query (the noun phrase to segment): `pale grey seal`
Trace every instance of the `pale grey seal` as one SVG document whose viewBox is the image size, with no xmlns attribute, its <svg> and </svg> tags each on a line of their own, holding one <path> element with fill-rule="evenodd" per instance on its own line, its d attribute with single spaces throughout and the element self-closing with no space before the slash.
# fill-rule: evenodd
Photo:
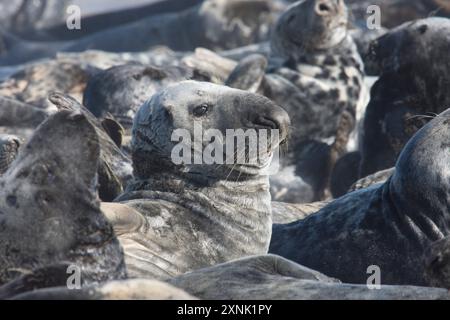
<svg viewBox="0 0 450 320">
<path fill-rule="evenodd" d="M 450 217 L 448 205 L 450 191 L 448 182 L 450 154 L 448 150 L 448 140 L 450 136 L 450 109 L 435 118 L 415 134 L 405 147 L 398 160 L 394 174 L 386 183 L 350 193 L 333 202 L 318 212 L 300 221 L 284 225 L 274 225 L 270 251 L 331 276 L 350 283 L 365 283 L 368 277 L 367 270 L 370 265 L 380 267 L 381 284 L 428 285 L 422 260 L 422 256 L 433 242 L 448 236 L 450 228 Z"/>
<path fill-rule="evenodd" d="M 307 0 L 294 3 L 279 18 L 272 33 L 270 41 L 271 50 L 268 67 L 265 71 L 265 75 L 256 91 L 266 96 L 284 108 L 291 117 L 292 125 L 289 151 L 284 159 L 283 168 L 279 176 L 271 176 L 271 184 L 276 185 L 283 185 L 287 179 L 282 175 L 290 175 L 289 188 L 301 190 L 306 184 L 311 190 L 310 195 L 305 191 L 299 191 L 306 196 L 299 196 L 297 190 L 272 190 L 273 199 L 280 201 L 299 202 L 319 201 L 326 197 L 331 171 L 337 158 L 344 153 L 351 144 L 351 135 L 355 130 L 360 111 L 365 103 L 363 65 L 355 44 L 347 31 L 348 11 L 343 1 L 319 0 Z M 258 79 L 254 74 L 245 72 L 240 75 L 245 79 L 236 82 L 237 74 L 233 72 L 229 82 L 234 84 L 249 83 L 245 78 Z M 292 175 L 296 164 L 300 161 L 304 162 L 296 174 Z M 315 168 L 308 168 L 305 162 L 315 164 Z M 255 55 L 255 63 L 262 58 Z"/>
<path fill-rule="evenodd" d="M 63 287 L 47 288 L 19 294 L 15 294 L 14 286 L 17 288 L 32 282 L 43 275 L 35 274 L 17 280 L 0 288 L 0 297 L 5 297 L 16 300 L 43 299 L 95 300 L 100 299 L 156 299 L 160 300 L 175 299 L 191 300 L 193 296 L 186 293 L 194 294 L 201 299 L 212 300 L 359 300 L 448 300 L 450 296 L 447 289 L 406 286 L 382 286 L 377 290 L 371 290 L 365 285 L 357 285 L 343 284 L 318 272 L 296 264 L 279 256 L 269 255 L 249 257 L 190 272 L 183 275 L 160 282 L 155 280 L 139 279 L 116 281 L 97 286 L 88 286 L 80 290 L 70 290 Z M 267 311 L 268 306 L 260 311 Z M 5 293 L 10 294 L 1 296 Z"/>
<path fill-rule="evenodd" d="M 272 220 L 268 178 L 266 169 L 270 166 L 272 149 L 286 139 L 289 125 L 289 118 L 286 112 L 265 97 L 239 90 L 203 82 L 186 81 L 174 85 L 156 94 L 142 106 L 136 115 L 133 128 L 132 153 L 135 181 L 129 185 L 125 193 L 117 198 L 113 204 L 104 203 L 101 208 L 113 224 L 125 251 L 126 261 L 130 276 L 162 278 L 175 275 L 249 255 L 266 253 L 270 239 Z M 226 129 L 271 129 L 279 129 L 279 141 L 274 141 L 268 152 L 261 154 L 256 164 L 188 164 L 175 164 L 171 157 L 173 148 L 178 144 L 170 139 L 175 129 L 185 129 L 191 136 L 194 132 L 194 126 L 202 123 L 203 130 L 216 129 L 226 137 Z M 222 148 L 227 145 L 224 141 L 220 143 Z"/>
<path fill-rule="evenodd" d="M 80 272 L 80 285 L 94 284 L 115 279 L 123 279 L 126 275 L 123 253 L 111 226 L 101 212 L 95 191 L 96 186 L 95 179 L 99 154 L 99 145 L 96 131 L 82 114 L 63 111 L 52 116 L 40 126 L 27 144 L 21 149 L 17 158 L 0 180 L 0 284 L 4 284 L 30 271 L 64 263 L 77 267 Z"/>
<path fill-rule="evenodd" d="M 265 255 L 246 258 L 191 272 L 168 280 L 169 283 L 190 293 L 201 299 L 242 300 L 365 300 L 389 300 L 422 299 L 426 300 L 449 299 L 450 295 L 448 291 L 444 289 L 407 286 L 383 286 L 378 290 L 370 290 L 367 285 L 357 285 L 343 284 L 318 272 L 277 256 L 271 255 Z"/>
</svg>

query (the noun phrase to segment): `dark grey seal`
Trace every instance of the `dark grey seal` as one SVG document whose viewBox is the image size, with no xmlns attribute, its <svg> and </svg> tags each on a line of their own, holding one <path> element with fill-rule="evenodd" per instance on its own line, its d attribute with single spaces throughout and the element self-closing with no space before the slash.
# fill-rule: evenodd
<svg viewBox="0 0 450 320">
<path fill-rule="evenodd" d="M 110 114 L 122 124 L 127 129 L 131 129 L 134 117 L 137 110 L 141 107 L 143 103 L 149 99 L 158 91 L 170 84 L 194 78 L 193 72 L 187 68 L 175 67 L 167 67 L 161 68 L 134 63 L 117 66 L 111 68 L 103 71 L 91 78 L 87 85 L 83 95 L 83 104 L 89 110 L 98 118 L 103 118 Z"/>
<path fill-rule="evenodd" d="M 129 185 L 125 193 L 117 198 L 114 203 L 103 203 L 102 209 L 112 223 L 125 251 L 127 266 L 131 277 L 160 278 L 178 275 L 186 272 L 249 255 L 267 253 L 272 226 L 271 207 L 267 169 L 271 162 L 273 148 L 286 139 L 289 125 L 289 117 L 283 109 L 264 97 L 243 91 L 204 82 L 185 81 L 169 87 L 155 95 L 140 108 L 135 118 L 133 129 L 132 153 L 135 181 Z M 187 163 L 175 164 L 171 158 L 173 149 L 178 143 L 170 140 L 175 129 L 185 129 L 192 136 L 195 124 L 201 123 L 204 129 L 218 129 L 225 137 L 227 129 L 280 129 L 279 141 L 273 141 L 272 148 L 263 153 L 255 164 L 191 164 Z M 227 147 L 224 140 L 220 146 Z"/>
<path fill-rule="evenodd" d="M 121 128 L 119 124 L 112 119 L 106 119 L 102 121 L 96 118 L 82 105 L 70 96 L 59 93 L 51 93 L 48 99 L 55 105 L 58 110 L 71 110 L 83 114 L 90 123 L 95 129 L 98 136 L 100 148 L 100 157 L 97 170 L 99 187 L 98 188 L 99 198 L 104 201 L 113 201 L 119 194 L 123 192 L 124 188 L 132 178 L 132 163 L 130 158 L 120 149 L 122 133 L 120 132 Z"/>
<path fill-rule="evenodd" d="M 448 88 L 450 81 L 450 62 L 445 52 L 450 52 L 450 20 L 445 18 L 429 18 L 403 24 L 372 43 L 371 57 L 380 67 L 382 74 L 371 90 L 371 98 L 365 114 L 362 143 L 362 156 L 360 172 L 361 178 L 382 170 L 393 167 L 403 147 L 416 131 L 436 115 L 450 106 L 450 96 Z"/>
<path fill-rule="evenodd" d="M 96 132 L 83 115 L 67 111 L 62 111 L 52 116 L 39 127 L 31 139 L 21 150 L 17 158 L 0 180 L 0 284 L 4 284 L 32 271 L 64 263 L 78 267 L 81 272 L 81 285 L 87 285 L 117 279 L 123 279 L 126 275 L 123 253 L 111 226 L 101 212 L 97 198 L 95 178 L 99 153 L 99 145 Z"/>
<path fill-rule="evenodd" d="M 424 127 L 408 142 L 400 156 L 393 176 L 384 185 L 377 185 L 351 193 L 336 200 L 318 212 L 300 221 L 284 225 L 274 225 L 270 251 L 348 283 L 364 283 L 368 280 L 367 267 L 374 265 L 381 269 L 381 284 L 428 285 L 422 257 L 432 243 L 443 238 L 449 234 L 450 226 L 450 217 L 448 205 L 450 191 L 448 182 L 449 174 L 448 165 L 450 158 L 448 141 L 450 136 L 450 110 L 447 110 Z"/>
</svg>

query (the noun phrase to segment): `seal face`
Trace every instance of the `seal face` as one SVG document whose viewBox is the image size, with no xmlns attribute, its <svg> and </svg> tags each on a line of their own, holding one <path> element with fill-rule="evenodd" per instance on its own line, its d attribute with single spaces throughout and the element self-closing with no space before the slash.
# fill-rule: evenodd
<svg viewBox="0 0 450 320">
<path fill-rule="evenodd" d="M 261 155 L 257 163 L 252 165 L 233 163 L 177 163 L 172 160 L 173 149 L 180 143 L 171 138 L 174 130 L 185 130 L 193 137 L 195 126 L 201 124 L 204 130 L 213 129 L 225 136 L 228 129 L 248 129 L 279 129 L 279 141 L 273 141 L 272 148 L 287 137 L 289 118 L 285 111 L 264 97 L 239 90 L 202 82 L 187 81 L 171 86 L 156 94 L 140 108 L 136 115 L 133 128 L 132 152 L 135 180 L 114 204 L 103 204 L 103 210 L 112 222 L 125 250 L 127 266 L 131 276 L 163 278 L 248 255 L 267 252 L 272 221 L 268 177 L 264 172 L 271 161 L 271 151 Z M 221 145 L 224 151 L 230 143 L 223 140 Z"/>
<path fill-rule="evenodd" d="M 119 124 L 113 120 L 105 119 L 102 123 L 90 113 L 86 108 L 71 97 L 60 93 L 53 93 L 49 96 L 49 100 L 60 110 L 71 110 L 83 114 L 95 129 L 99 140 L 100 148 L 100 157 L 97 170 L 99 187 L 98 190 L 99 196 L 102 201 L 112 201 L 122 192 L 124 187 L 132 177 L 132 168 L 131 159 L 120 150 L 121 131 L 116 132 L 115 142 L 113 141 L 114 135 L 113 131 L 115 125 L 117 131 L 121 129 Z"/>
<path fill-rule="evenodd" d="M 26 273 L 37 269 L 62 263 L 68 263 L 78 268 L 81 273 L 81 284 L 93 284 L 114 279 L 123 279 L 126 275 L 122 251 L 111 226 L 101 212 L 95 191 L 95 177 L 99 152 L 98 140 L 94 129 L 83 115 L 67 111 L 63 111 L 54 115 L 41 125 L 27 144 L 21 150 L 17 158 L 0 180 L 0 283 L 3 284 L 14 279 L 22 273 Z"/>
<path fill-rule="evenodd" d="M 414 134 L 420 128 L 437 114 L 443 111 L 450 106 L 450 96 L 447 85 L 450 81 L 450 63 L 444 53 L 450 51 L 450 20 L 443 18 L 429 18 L 404 24 L 372 43 L 372 58 L 380 67 L 382 74 L 371 90 L 371 99 L 367 109 L 364 121 L 364 134 L 362 140 L 362 159 L 360 171 L 360 177 L 364 177 L 373 173 L 392 167 L 405 144 Z"/>
<path fill-rule="evenodd" d="M 447 182 L 449 178 L 448 164 L 450 160 L 448 149 L 448 139 L 450 135 L 450 110 L 447 110 L 424 127 L 408 142 L 398 160 L 394 174 L 386 183 L 351 193 L 333 202 L 318 212 L 302 220 L 286 225 L 274 225 L 270 252 L 277 254 L 346 282 L 355 283 L 367 283 L 367 267 L 378 266 L 381 271 L 381 280 L 383 284 L 427 285 L 422 257 L 429 246 L 434 242 L 448 235 L 450 230 L 448 204 L 450 190 Z"/>
</svg>

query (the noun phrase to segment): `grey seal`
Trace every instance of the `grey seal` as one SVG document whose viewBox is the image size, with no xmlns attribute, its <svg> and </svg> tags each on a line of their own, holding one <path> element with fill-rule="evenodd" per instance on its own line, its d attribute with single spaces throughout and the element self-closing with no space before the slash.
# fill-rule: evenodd
<svg viewBox="0 0 450 320">
<path fill-rule="evenodd" d="M 284 170 L 277 176 L 271 177 L 271 182 L 274 186 L 286 184 L 284 175 L 292 176 L 289 183 L 291 189 L 300 189 L 300 194 L 294 190 L 271 190 L 275 201 L 306 202 L 323 200 L 326 196 L 331 171 L 337 158 L 346 152 L 352 138 L 360 112 L 365 102 L 363 77 L 364 73 L 362 61 L 356 46 L 347 29 L 348 19 L 348 9 L 342 1 L 320 0 L 307 0 L 294 3 L 279 17 L 270 38 L 270 49 L 269 64 L 261 83 L 256 92 L 264 95 L 283 107 L 291 117 L 292 127 L 289 143 L 290 147 L 283 163 Z M 258 79 L 253 73 L 250 74 L 239 64 L 237 68 L 244 70 L 241 75 L 245 80 L 236 81 L 236 72 L 232 73 L 230 83 L 253 83 L 245 78 Z M 303 171 L 292 174 L 298 161 L 313 163 L 321 168 L 308 169 L 305 165 Z M 255 64 L 262 58 L 255 55 Z M 302 191 L 305 185 L 311 192 Z M 306 171 L 312 177 L 305 177 Z"/>
<path fill-rule="evenodd" d="M 428 285 L 422 257 L 432 243 L 443 238 L 449 234 L 448 187 L 448 163 L 450 155 L 448 151 L 448 138 L 450 134 L 450 110 L 447 110 L 418 131 L 405 147 L 397 162 L 395 172 L 387 182 L 381 185 L 377 185 L 348 194 L 334 201 L 318 212 L 302 220 L 284 225 L 274 225 L 270 251 L 348 283 L 365 283 L 368 277 L 366 272 L 369 266 L 378 266 L 381 270 L 381 284 Z"/>
<path fill-rule="evenodd" d="M 265 97 L 239 90 L 204 82 L 186 81 L 171 86 L 157 93 L 141 107 L 136 115 L 133 128 L 132 153 L 135 181 L 129 184 L 127 190 L 112 203 L 102 203 L 102 209 L 112 223 L 125 251 L 127 266 L 130 276 L 160 279 L 249 255 L 267 253 L 270 238 L 272 221 L 268 176 L 265 170 L 271 161 L 271 151 L 261 154 L 257 164 L 250 166 L 243 164 L 175 164 L 171 157 L 173 148 L 178 144 L 170 140 L 174 129 L 185 129 L 192 135 L 195 124 L 202 123 L 204 129 L 217 129 L 225 136 L 227 129 L 279 129 L 279 141 L 274 141 L 270 150 L 286 139 L 289 125 L 289 118 L 285 111 Z"/>
<path fill-rule="evenodd" d="M 392 30 L 372 43 L 371 54 L 371 59 L 378 64 L 382 72 L 380 77 L 372 88 L 370 101 L 365 114 L 361 149 L 362 155 L 360 174 L 361 178 L 382 170 L 390 168 L 394 165 L 404 145 L 414 134 L 419 129 L 437 114 L 443 111 L 450 106 L 450 95 L 448 91 L 448 84 L 450 80 L 450 63 L 443 52 L 448 52 L 450 48 L 450 20 L 445 18 L 429 18 L 406 23 Z"/>
<path fill-rule="evenodd" d="M 407 286 L 383 286 L 378 290 L 371 290 L 365 285 L 354 285 L 341 283 L 320 273 L 275 255 L 266 255 L 245 258 L 195 271 L 168 280 L 169 283 L 183 289 L 201 299 L 242 300 L 254 299 L 259 300 L 390 300 L 420 299 L 429 300 L 443 299 L 448 300 L 450 296 L 448 291 L 444 289 Z"/>
<path fill-rule="evenodd" d="M 135 113 L 143 103 L 149 99 L 158 91 L 170 84 L 185 80 L 193 79 L 194 75 L 193 72 L 187 68 L 175 67 L 166 67 L 162 68 L 134 63 L 130 63 L 111 68 L 103 71 L 92 77 L 87 84 L 83 94 L 83 105 L 94 114 L 97 118 L 103 118 L 109 113 L 116 119 L 127 129 L 131 129 Z"/>
<path fill-rule="evenodd" d="M 123 257 L 123 252 L 110 224 L 100 210 L 95 188 L 95 179 L 99 154 L 99 146 L 96 132 L 83 115 L 67 111 L 62 111 L 52 116 L 40 126 L 27 144 L 20 150 L 17 158 L 0 180 L 0 284 L 5 284 L 28 272 L 66 262 L 79 268 L 82 286 L 126 277 L 126 269 Z"/>
</svg>

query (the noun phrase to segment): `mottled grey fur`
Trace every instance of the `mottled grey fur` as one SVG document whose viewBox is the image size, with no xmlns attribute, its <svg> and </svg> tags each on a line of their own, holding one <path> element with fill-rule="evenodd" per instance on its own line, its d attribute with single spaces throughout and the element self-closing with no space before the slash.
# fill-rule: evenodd
<svg viewBox="0 0 450 320">
<path fill-rule="evenodd" d="M 109 280 L 125 278 L 126 272 L 122 251 L 111 226 L 101 212 L 95 190 L 96 186 L 95 179 L 99 154 L 99 144 L 95 130 L 83 115 L 63 110 L 51 117 L 41 125 L 28 143 L 21 150 L 18 157 L 9 169 L 0 179 L 0 284 L 4 284 L 20 276 L 34 270 L 64 262 L 78 266 L 81 270 L 81 284 L 93 284 Z"/>
<path fill-rule="evenodd" d="M 225 134 L 226 129 L 268 128 L 261 118 L 270 119 L 280 130 L 280 141 L 286 138 L 290 119 L 285 111 L 264 97 L 243 91 L 207 83 L 187 81 L 169 87 L 155 95 L 137 113 L 133 128 L 132 150 L 135 181 L 116 201 L 121 203 L 105 205 L 104 211 L 113 223 L 125 250 L 127 266 L 131 276 L 162 278 L 175 275 L 249 255 L 266 253 L 270 239 L 272 221 L 268 177 L 264 173 L 271 160 L 270 154 L 262 155 L 258 166 L 208 164 L 176 165 L 172 162 L 171 153 L 177 142 L 170 141 L 173 129 L 187 129 L 192 135 L 194 122 L 202 122 L 203 130 L 214 128 Z M 196 106 L 210 105 L 209 113 L 199 118 L 191 114 Z"/>
<path fill-rule="evenodd" d="M 285 225 L 274 225 L 270 251 L 331 276 L 350 283 L 365 283 L 368 277 L 367 268 L 373 264 L 381 268 L 381 284 L 428 285 L 422 256 L 432 243 L 449 235 L 450 227 L 448 169 L 450 158 L 448 139 L 450 135 L 450 110 L 447 110 L 421 129 L 406 145 L 397 163 L 394 175 L 384 185 L 377 185 L 351 193 L 333 202 L 318 212 L 300 221 Z"/>
<path fill-rule="evenodd" d="M 266 255 L 247 258 L 222 264 L 185 274 L 170 280 L 168 282 L 202 299 L 241 300 L 355 300 L 367 300 L 371 299 L 380 300 L 431 299 L 450 299 L 449 291 L 442 289 L 405 286 L 382 286 L 380 290 L 371 290 L 365 285 L 358 285 L 342 284 L 337 281 L 317 272 L 280 257 L 272 255 Z"/>
<path fill-rule="evenodd" d="M 20 139 L 16 136 L 0 134 L 0 175 L 4 174 L 10 166 L 16 157 L 21 143 Z"/>
</svg>

